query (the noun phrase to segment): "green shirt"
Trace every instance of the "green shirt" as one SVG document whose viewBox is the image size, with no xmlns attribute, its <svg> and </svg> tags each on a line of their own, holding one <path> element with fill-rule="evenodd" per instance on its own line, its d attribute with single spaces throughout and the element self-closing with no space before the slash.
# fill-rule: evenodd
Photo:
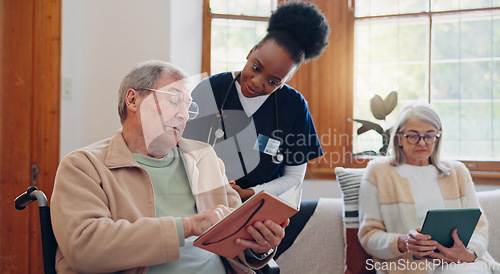
<svg viewBox="0 0 500 274">
<path fill-rule="evenodd" d="M 184 233 L 181 217 L 190 216 L 197 213 L 196 206 L 182 158 L 178 148 L 174 148 L 168 155 L 161 159 L 153 158 L 140 154 L 133 154 L 134 159 L 138 162 L 141 167 L 146 170 L 149 176 L 153 187 L 155 203 L 155 209 L 156 217 L 175 216 L 180 245 L 180 260 L 150 267 L 147 273 L 225 273 L 225 269 L 220 257 L 215 254 L 193 246 L 195 236 L 184 239 Z"/>
</svg>

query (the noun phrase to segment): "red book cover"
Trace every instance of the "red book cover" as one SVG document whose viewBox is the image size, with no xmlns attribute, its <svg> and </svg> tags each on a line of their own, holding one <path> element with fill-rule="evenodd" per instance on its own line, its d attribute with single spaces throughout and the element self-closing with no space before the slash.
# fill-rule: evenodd
<svg viewBox="0 0 500 274">
<path fill-rule="evenodd" d="M 280 224 L 293 215 L 298 212 L 297 208 L 282 200 L 264 191 L 262 191 L 253 196 L 229 214 L 198 237 L 194 242 L 194 246 L 210 251 L 224 257 L 234 258 L 246 248 L 235 245 L 235 240 L 239 238 L 252 240 L 253 239 L 246 230 L 247 227 L 257 221 L 264 221 L 268 219 Z"/>
</svg>

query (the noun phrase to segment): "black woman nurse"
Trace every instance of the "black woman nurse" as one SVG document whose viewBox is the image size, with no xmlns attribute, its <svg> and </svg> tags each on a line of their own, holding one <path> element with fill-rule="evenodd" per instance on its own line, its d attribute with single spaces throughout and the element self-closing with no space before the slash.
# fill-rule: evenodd
<svg viewBox="0 0 500 274">
<path fill-rule="evenodd" d="M 306 100 L 297 90 L 285 84 L 302 64 L 320 56 L 327 45 L 327 40 L 330 30 L 327 20 L 314 4 L 303 2 L 288 2 L 278 6 L 269 18 L 266 36 L 250 50 L 243 71 L 227 72 L 214 75 L 203 81 L 196 87 L 192 94 L 193 99 L 200 105 L 200 118 L 191 121 L 183 136 L 210 143 L 224 163 L 227 176 L 244 201 L 254 194 L 264 190 L 276 196 L 284 195 L 296 197 L 296 201 L 300 201 L 300 195 L 308 161 L 323 155 L 323 153 Z M 315 202 L 308 206 L 302 203 L 300 212 L 291 218 L 290 229 L 298 228 L 297 232 L 285 231 L 294 239 L 314 210 L 317 203 Z M 301 214 L 307 216 L 305 220 L 294 222 L 294 218 L 300 218 Z M 283 245 L 292 245 L 283 239 Z"/>
</svg>

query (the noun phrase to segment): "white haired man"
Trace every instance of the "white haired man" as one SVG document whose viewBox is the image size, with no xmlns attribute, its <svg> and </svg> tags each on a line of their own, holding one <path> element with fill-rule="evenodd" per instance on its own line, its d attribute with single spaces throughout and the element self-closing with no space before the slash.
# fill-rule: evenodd
<svg viewBox="0 0 500 274">
<path fill-rule="evenodd" d="M 123 127 L 112 137 L 71 153 L 62 160 L 57 173 L 51 203 L 51 211 L 54 233 L 59 246 L 56 261 L 56 270 L 61 273 L 89 272 L 96 273 L 122 271 L 128 273 L 238 273 L 262 267 L 272 258 L 273 252 L 284 236 L 284 229 L 290 221 L 278 224 L 271 221 L 257 222 L 248 228 L 253 240 L 237 239 L 236 243 L 247 249 L 235 258 L 222 258 L 215 254 L 192 246 L 193 239 L 218 221 L 241 203 L 238 193 L 231 188 L 225 175 L 224 165 L 209 145 L 181 137 L 187 121 L 197 115 L 197 106 L 191 99 L 185 73 L 168 63 L 159 61 L 149 61 L 136 65 L 123 79 L 119 92 L 119 115 Z"/>
</svg>

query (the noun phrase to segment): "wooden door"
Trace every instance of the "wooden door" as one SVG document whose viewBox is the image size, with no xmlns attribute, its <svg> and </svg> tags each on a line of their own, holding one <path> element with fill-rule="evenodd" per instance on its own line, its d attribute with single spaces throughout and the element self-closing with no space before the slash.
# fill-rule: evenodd
<svg viewBox="0 0 500 274">
<path fill-rule="evenodd" d="M 43 264 L 37 203 L 22 211 L 17 211 L 14 207 L 14 199 L 32 184 L 44 191 L 49 199 L 53 185 L 53 181 L 59 160 L 60 82 L 61 0 L 0 0 L 0 159 L 0 273 L 43 273 Z M 35 166 L 39 173 L 33 171 Z"/>
</svg>

